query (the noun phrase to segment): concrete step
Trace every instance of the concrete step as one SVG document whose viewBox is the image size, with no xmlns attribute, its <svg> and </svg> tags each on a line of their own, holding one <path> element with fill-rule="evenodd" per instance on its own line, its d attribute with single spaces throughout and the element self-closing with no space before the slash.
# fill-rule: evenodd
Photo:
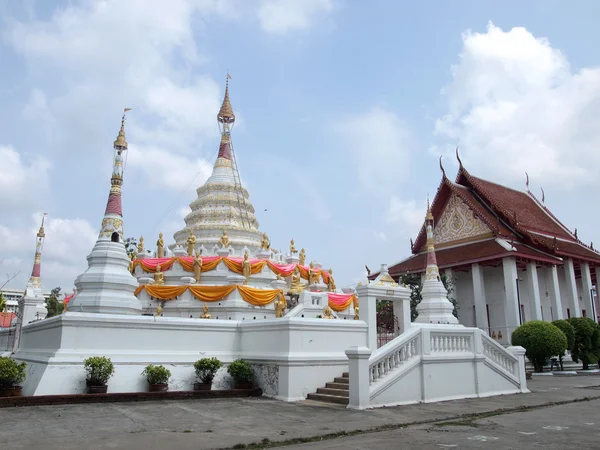
<svg viewBox="0 0 600 450">
<path fill-rule="evenodd" d="M 309 393 L 306 399 L 330 403 L 335 403 L 345 405 L 349 404 L 349 399 L 346 397 L 342 397 L 330 395 L 315 393 Z"/>
<path fill-rule="evenodd" d="M 347 377 L 336 377 L 334 380 L 335 383 L 338 383 L 349 384 L 349 378 Z"/>
<path fill-rule="evenodd" d="M 329 382 L 327 383 L 326 384 L 326 388 L 344 390 L 348 390 L 349 388 L 349 384 L 347 383 L 341 383 Z"/>
<path fill-rule="evenodd" d="M 347 378 L 349 378 L 349 372 L 344 372 L 342 376 L 342 377 Z"/>
<path fill-rule="evenodd" d="M 349 391 L 346 389 L 342 389 L 322 388 L 318 388 L 317 390 L 317 394 L 322 394 L 335 396 L 344 397 L 349 397 Z"/>
</svg>

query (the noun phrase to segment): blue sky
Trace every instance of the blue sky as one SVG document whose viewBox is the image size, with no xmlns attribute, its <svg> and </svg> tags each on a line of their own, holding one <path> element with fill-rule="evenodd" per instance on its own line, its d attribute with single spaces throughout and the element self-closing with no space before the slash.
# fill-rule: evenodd
<svg viewBox="0 0 600 450">
<path fill-rule="evenodd" d="M 446 170 L 453 176 L 457 168 L 452 152 L 459 143 L 463 162 L 472 173 L 521 190 L 528 170 L 533 193 L 546 192 L 546 204 L 585 242 L 600 241 L 595 225 L 600 217 L 592 198 L 598 187 L 600 128 L 600 31 L 595 22 L 600 6 L 594 1 L 579 1 L 570 6 L 560 1 L 454 1 L 234 0 L 0 1 L 0 243 L 0 277 L 22 270 L 10 286 L 22 288 L 29 276 L 40 212 L 50 213 L 41 275 L 46 289 L 58 285 L 69 291 L 75 276 L 86 268 L 85 258 L 95 240 L 108 194 L 112 149 L 123 107 L 132 107 L 127 127 L 130 150 L 124 188 L 125 234 L 153 241 L 160 230 L 172 241 L 172 233 L 183 226 L 182 216 L 211 169 L 219 142 L 215 115 L 221 102 L 227 69 L 231 74 L 231 100 L 238 119 L 232 135 L 242 177 L 249 191 L 261 226 L 277 248 L 286 249 L 291 238 L 313 258 L 332 268 L 339 286 L 363 280 L 365 263 L 372 268 L 406 258 L 423 218 L 427 194 L 434 196 L 441 177 L 437 159 L 443 154 Z M 198 171 L 191 188 L 181 191 Z"/>
</svg>

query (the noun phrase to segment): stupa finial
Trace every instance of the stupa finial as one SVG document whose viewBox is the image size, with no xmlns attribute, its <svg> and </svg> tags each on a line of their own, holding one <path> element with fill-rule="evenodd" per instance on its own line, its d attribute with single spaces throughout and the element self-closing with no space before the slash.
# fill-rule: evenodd
<svg viewBox="0 0 600 450">
<path fill-rule="evenodd" d="M 41 285 L 40 277 L 41 271 L 41 257 L 45 236 L 44 223 L 47 213 L 44 213 L 43 215 L 41 224 L 38 232 L 36 236 L 36 248 L 33 266 L 31 276 L 29 281 L 35 286 L 38 287 Z"/>
<path fill-rule="evenodd" d="M 125 121 L 125 116 L 126 112 L 131 110 L 131 108 L 124 108 L 124 112 L 122 117 L 121 126 L 117 137 L 115 141 L 114 142 L 114 148 L 117 149 L 126 150 L 128 146 L 125 135 L 124 125 Z"/>
<path fill-rule="evenodd" d="M 429 195 L 427 197 L 427 206 L 426 221 L 433 221 L 433 217 L 430 204 Z"/>
<path fill-rule="evenodd" d="M 223 102 L 219 111 L 217 117 L 218 122 L 225 124 L 230 124 L 235 122 L 235 115 L 232 108 L 229 97 L 228 86 L 229 80 L 231 77 L 227 72 L 225 93 L 224 97 Z"/>
</svg>

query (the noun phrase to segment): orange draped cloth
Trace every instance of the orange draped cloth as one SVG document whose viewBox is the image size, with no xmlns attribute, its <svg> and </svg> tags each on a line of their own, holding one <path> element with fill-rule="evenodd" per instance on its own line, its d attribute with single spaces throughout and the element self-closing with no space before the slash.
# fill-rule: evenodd
<svg viewBox="0 0 600 450">
<path fill-rule="evenodd" d="M 355 307 L 359 301 L 354 294 L 344 294 L 328 293 L 328 303 L 331 308 L 336 312 L 340 312 L 346 310 L 352 303 Z"/>
<path fill-rule="evenodd" d="M 241 285 L 223 286 L 199 286 L 195 285 L 185 286 L 164 286 L 142 285 L 137 288 L 135 292 L 136 297 L 143 289 L 152 297 L 162 300 L 171 300 L 181 295 L 188 289 L 196 299 L 206 302 L 213 302 L 222 300 L 229 295 L 237 288 L 244 301 L 255 306 L 265 306 L 271 303 L 280 296 L 283 300 L 283 291 L 275 289 L 259 289 Z"/>
<path fill-rule="evenodd" d="M 238 274 L 243 274 L 242 267 L 243 258 L 224 258 L 223 261 L 228 268 L 232 271 Z M 251 265 L 251 274 L 256 274 L 260 273 L 266 264 L 266 260 L 250 259 Z"/>
<path fill-rule="evenodd" d="M 162 266 L 161 267 L 161 272 L 167 270 L 172 267 L 173 263 L 178 259 L 176 258 L 148 258 L 144 259 L 138 259 L 134 260 L 133 265 L 134 269 L 139 264 L 145 272 L 154 273 L 158 265 Z"/>
<path fill-rule="evenodd" d="M 201 257 L 202 261 L 202 267 L 201 272 L 214 271 L 223 258 L 218 256 L 208 256 L 206 257 Z M 185 271 L 194 272 L 194 257 L 178 257 L 177 259 L 179 263 Z"/>
<path fill-rule="evenodd" d="M 296 265 L 297 264 L 285 264 L 287 265 L 280 264 L 276 264 L 268 260 L 266 260 L 266 262 L 269 268 L 276 274 L 278 274 L 284 277 L 290 276 L 294 272 Z"/>
</svg>

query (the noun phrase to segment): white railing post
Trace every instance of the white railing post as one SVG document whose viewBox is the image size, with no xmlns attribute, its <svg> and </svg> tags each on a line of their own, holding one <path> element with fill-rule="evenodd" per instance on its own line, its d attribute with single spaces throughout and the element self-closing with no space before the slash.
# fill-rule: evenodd
<svg viewBox="0 0 600 450">
<path fill-rule="evenodd" d="M 370 406 L 370 386 L 369 359 L 372 352 L 369 348 L 353 346 L 345 352 L 349 360 L 349 401 L 348 408 L 362 410 Z"/>
<path fill-rule="evenodd" d="M 526 350 L 520 346 L 509 346 L 506 350 L 510 352 L 517 357 L 518 361 L 518 371 L 517 376 L 519 380 L 519 386 L 522 393 L 528 393 L 530 392 L 527 388 L 525 368 L 525 354 Z"/>
</svg>

